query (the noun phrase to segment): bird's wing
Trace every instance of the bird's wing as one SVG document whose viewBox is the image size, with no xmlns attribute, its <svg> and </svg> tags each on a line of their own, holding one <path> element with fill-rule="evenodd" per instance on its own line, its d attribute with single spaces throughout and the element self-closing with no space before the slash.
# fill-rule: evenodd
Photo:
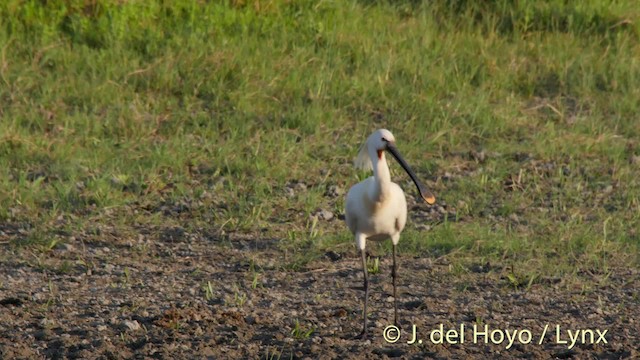
<svg viewBox="0 0 640 360">
<path fill-rule="evenodd" d="M 354 234 L 357 228 L 356 204 L 354 203 L 352 190 L 348 192 L 345 208 L 345 221 L 348 227 Z"/>
</svg>

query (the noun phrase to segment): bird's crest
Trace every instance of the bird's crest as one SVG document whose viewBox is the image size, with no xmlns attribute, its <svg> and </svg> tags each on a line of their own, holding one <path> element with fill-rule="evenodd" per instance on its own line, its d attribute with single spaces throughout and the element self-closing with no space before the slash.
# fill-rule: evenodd
<svg viewBox="0 0 640 360">
<path fill-rule="evenodd" d="M 371 170 L 373 169 L 373 165 L 369 155 L 368 152 L 367 142 L 365 141 L 361 146 L 359 150 L 358 154 L 354 161 L 354 166 L 358 169 L 367 170 Z"/>
</svg>

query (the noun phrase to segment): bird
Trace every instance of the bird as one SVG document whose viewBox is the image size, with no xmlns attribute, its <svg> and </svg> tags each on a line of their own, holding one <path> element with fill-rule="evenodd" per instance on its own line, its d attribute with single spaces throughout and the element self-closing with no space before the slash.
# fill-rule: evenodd
<svg viewBox="0 0 640 360">
<path fill-rule="evenodd" d="M 394 324 L 398 327 L 398 316 L 396 290 L 397 269 L 396 256 L 396 248 L 399 242 L 401 232 L 405 226 L 407 218 L 407 206 L 405 194 L 399 185 L 391 181 L 390 172 L 385 155 L 385 151 L 390 153 L 400 164 L 414 182 L 421 197 L 427 204 L 434 204 L 436 200 L 434 195 L 420 181 L 397 149 L 394 135 L 388 129 L 378 129 L 371 134 L 360 148 L 354 163 L 355 167 L 367 170 L 373 170 L 373 175 L 351 187 L 346 196 L 345 211 L 345 221 L 349 229 L 354 235 L 357 248 L 361 253 L 364 276 L 364 285 L 363 330 L 356 338 L 366 338 L 367 328 L 367 312 L 369 289 L 369 282 L 365 250 L 367 240 L 380 241 L 391 238 L 393 249 L 392 279 L 394 304 Z"/>
</svg>

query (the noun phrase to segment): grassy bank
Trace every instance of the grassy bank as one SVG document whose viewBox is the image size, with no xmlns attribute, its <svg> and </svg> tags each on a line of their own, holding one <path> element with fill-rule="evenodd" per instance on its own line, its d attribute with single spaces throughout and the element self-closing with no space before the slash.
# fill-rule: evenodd
<svg viewBox="0 0 640 360">
<path fill-rule="evenodd" d="M 141 230 L 177 227 L 215 239 L 245 236 L 282 239 L 281 246 L 294 253 L 294 264 L 302 264 L 330 248 L 352 252 L 351 236 L 341 220 L 314 220 L 312 216 L 319 208 L 337 215 L 343 211 L 343 196 L 326 195 L 332 185 L 344 191 L 361 177 L 350 165 L 360 143 L 376 127 L 392 129 L 406 158 L 436 192 L 442 210 L 432 211 L 423 205 L 415 206 L 400 249 L 406 254 L 449 256 L 462 272 L 474 264 L 488 262 L 517 265 L 523 280 L 588 271 L 606 276 L 609 266 L 637 266 L 640 222 L 640 121 L 640 37 L 639 12 L 634 1 L 539 2 L 521 1 L 464 2 L 306 1 L 157 2 L 73 1 L 10 1 L 0 5 L 0 228 L 5 243 L 41 253 L 67 241 L 103 242 L 107 235 L 115 239 L 135 239 Z M 407 177 L 393 164 L 393 176 L 413 196 Z"/>
</svg>

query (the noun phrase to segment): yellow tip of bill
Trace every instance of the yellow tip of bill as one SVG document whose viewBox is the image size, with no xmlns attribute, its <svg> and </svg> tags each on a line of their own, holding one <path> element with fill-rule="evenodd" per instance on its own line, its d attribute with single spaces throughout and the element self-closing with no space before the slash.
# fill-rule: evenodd
<svg viewBox="0 0 640 360">
<path fill-rule="evenodd" d="M 435 200 L 435 196 L 431 195 L 427 196 L 423 196 L 423 198 L 427 203 L 431 205 L 435 203 L 436 199 Z"/>
</svg>

